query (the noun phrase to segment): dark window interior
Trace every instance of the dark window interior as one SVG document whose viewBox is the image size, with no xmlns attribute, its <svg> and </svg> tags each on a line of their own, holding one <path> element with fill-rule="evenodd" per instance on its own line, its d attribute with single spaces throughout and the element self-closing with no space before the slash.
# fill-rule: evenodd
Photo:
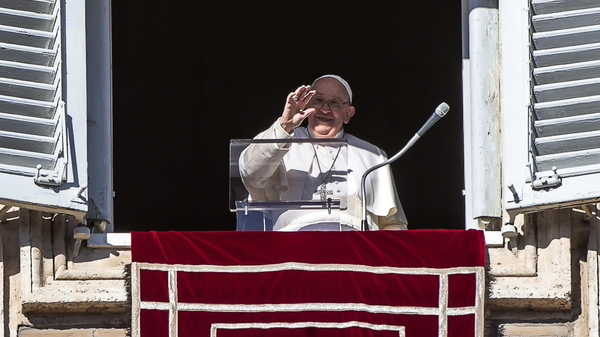
<svg viewBox="0 0 600 337">
<path fill-rule="evenodd" d="M 442 101 L 451 106 L 450 112 L 392 166 L 402 203 L 412 229 L 433 228 L 464 229 L 462 108 L 461 3 L 456 1 L 390 1 L 358 6 L 342 2 L 332 5 L 316 2 L 234 2 L 214 1 L 191 1 L 168 5 L 163 2 L 112 1 L 114 121 L 115 230 L 119 232 L 156 230 L 201 231 L 235 229 L 235 214 L 229 211 L 228 188 L 229 139 L 252 138 L 280 115 L 286 95 L 298 86 L 326 73 L 338 74 L 348 80 L 353 89 L 356 114 L 346 127 L 346 131 L 379 146 L 392 156 L 406 144 Z"/>
</svg>

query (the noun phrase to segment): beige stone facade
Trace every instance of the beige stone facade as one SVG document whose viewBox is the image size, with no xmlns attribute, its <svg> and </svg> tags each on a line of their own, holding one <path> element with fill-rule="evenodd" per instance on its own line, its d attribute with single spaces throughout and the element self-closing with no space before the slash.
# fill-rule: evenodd
<svg viewBox="0 0 600 337">
<path fill-rule="evenodd" d="M 487 336 L 598 336 L 598 222 L 595 205 L 578 208 L 566 208 L 521 215 L 517 219 L 518 237 L 507 241 L 504 247 L 488 248 L 489 259 L 488 280 L 488 293 L 486 297 L 486 312 Z"/>
<path fill-rule="evenodd" d="M 29 337 L 34 336 L 62 336 L 107 337 L 127 336 L 131 324 L 128 270 L 131 260 L 130 249 L 90 249 L 83 243 L 78 255 L 73 256 L 76 244 L 73 234 L 76 224 L 73 218 L 62 215 L 55 215 L 21 209 L 6 213 L 5 220 L 0 224 L 2 263 L 0 267 L 0 274 L 2 278 L 2 302 L 0 306 L 0 319 L 3 331 L 0 335 Z"/>
<path fill-rule="evenodd" d="M 129 336 L 131 324 L 131 304 L 129 270 L 131 255 L 128 248 L 89 248 L 85 242 L 75 257 L 76 243 L 73 234 L 76 224 L 72 217 L 15 209 L 7 213 L 1 227 L 2 263 L 0 267 L 2 278 L 2 301 L 0 318 L 5 336 L 40 337 L 74 336 L 105 337 Z M 516 224 L 520 235 L 501 246 L 488 247 L 488 264 L 486 306 L 486 337 L 541 336 L 598 336 L 598 221 L 595 205 L 585 207 L 550 210 L 518 216 Z"/>
</svg>

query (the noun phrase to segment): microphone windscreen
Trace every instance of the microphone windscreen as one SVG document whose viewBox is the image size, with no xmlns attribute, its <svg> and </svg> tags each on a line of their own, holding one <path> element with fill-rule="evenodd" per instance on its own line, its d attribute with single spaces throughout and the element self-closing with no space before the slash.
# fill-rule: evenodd
<svg viewBox="0 0 600 337">
<path fill-rule="evenodd" d="M 437 107 L 435 111 L 438 116 L 443 117 L 446 115 L 449 110 L 450 109 L 448 104 L 444 102 Z"/>
</svg>

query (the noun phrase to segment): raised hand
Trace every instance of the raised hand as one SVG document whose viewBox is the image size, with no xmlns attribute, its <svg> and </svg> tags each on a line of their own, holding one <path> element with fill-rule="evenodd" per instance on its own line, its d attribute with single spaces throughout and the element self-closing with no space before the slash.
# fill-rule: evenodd
<svg viewBox="0 0 600 337">
<path fill-rule="evenodd" d="M 290 133 L 301 124 L 303 120 L 315 112 L 317 109 L 311 108 L 306 109 L 306 107 L 315 93 L 315 91 L 310 89 L 310 85 L 304 85 L 297 88 L 294 92 L 290 92 L 287 97 L 286 103 L 280 120 L 281 125 L 286 132 Z"/>
</svg>

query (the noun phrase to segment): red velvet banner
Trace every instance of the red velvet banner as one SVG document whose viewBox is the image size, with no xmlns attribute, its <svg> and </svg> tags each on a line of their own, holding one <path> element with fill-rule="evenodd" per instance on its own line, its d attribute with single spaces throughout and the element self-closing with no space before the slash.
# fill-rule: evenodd
<svg viewBox="0 0 600 337">
<path fill-rule="evenodd" d="M 410 230 L 406 231 L 329 232 L 132 232 L 132 274 L 133 316 L 132 333 L 133 337 L 166 336 L 205 336 L 218 337 L 263 336 L 371 336 L 453 337 L 476 336 L 483 331 L 483 310 L 485 247 L 482 231 L 432 230 Z"/>
</svg>

